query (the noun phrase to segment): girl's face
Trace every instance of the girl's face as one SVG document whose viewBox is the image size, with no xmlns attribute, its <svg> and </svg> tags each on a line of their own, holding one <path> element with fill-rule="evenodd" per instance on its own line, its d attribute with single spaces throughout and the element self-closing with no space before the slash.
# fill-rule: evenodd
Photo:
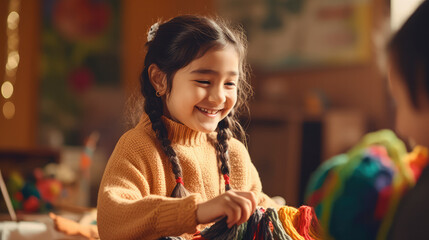
<svg viewBox="0 0 429 240">
<path fill-rule="evenodd" d="M 194 130 L 208 133 L 212 132 L 216 129 L 219 122 L 228 115 L 233 108 L 237 100 L 237 89 L 239 77 L 239 57 L 237 51 L 230 45 L 220 49 L 213 48 L 208 51 L 201 57 L 192 61 L 192 62 L 183 68 L 178 70 L 173 78 L 171 92 L 167 95 L 165 104 L 167 109 L 166 115 L 172 119 L 185 125 Z"/>
<path fill-rule="evenodd" d="M 390 61 L 389 72 L 389 80 L 393 97 L 396 103 L 396 130 L 402 135 L 417 144 L 429 147 L 429 103 L 426 96 L 422 93 L 420 93 L 421 96 L 419 100 L 421 104 L 418 110 L 413 105 L 407 88 L 400 74 L 392 61 Z"/>
</svg>

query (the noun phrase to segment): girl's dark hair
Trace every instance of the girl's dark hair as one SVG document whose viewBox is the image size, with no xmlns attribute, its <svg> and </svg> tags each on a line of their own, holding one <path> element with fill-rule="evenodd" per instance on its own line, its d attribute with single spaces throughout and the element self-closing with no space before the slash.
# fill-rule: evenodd
<svg viewBox="0 0 429 240">
<path fill-rule="evenodd" d="M 429 96 L 429 24 L 429 1 L 426 0 L 422 3 L 400 29 L 393 37 L 388 45 L 388 49 L 394 62 L 400 73 L 407 87 L 413 104 L 415 108 L 419 108 L 419 104 L 418 97 L 422 89 L 425 94 Z"/>
<path fill-rule="evenodd" d="M 172 81 L 176 72 L 187 65 L 194 60 L 202 56 L 209 50 L 215 48 L 221 48 L 229 45 L 235 48 L 240 58 L 237 102 L 233 110 L 229 113 L 227 117 L 220 121 L 217 128 L 217 139 L 216 148 L 217 156 L 221 163 L 221 171 L 225 178 L 226 190 L 230 190 L 229 183 L 229 171 L 228 140 L 232 137 L 233 133 L 241 139 L 244 139 L 245 134 L 237 118 L 237 113 L 247 108 L 247 102 L 248 98 L 251 94 L 251 88 L 247 81 L 248 73 L 247 65 L 245 61 L 246 49 L 246 41 L 243 32 L 240 28 L 232 28 L 227 25 L 224 20 L 198 16 L 188 15 L 176 17 L 166 22 L 160 24 L 153 36 L 147 44 L 147 52 L 144 63 L 144 68 L 140 78 L 141 88 L 141 93 L 145 99 L 144 108 L 152 123 L 152 127 L 155 132 L 163 150 L 172 165 L 172 170 L 175 176 L 177 184 L 171 195 L 173 197 L 182 197 L 188 194 L 183 185 L 182 178 L 182 172 L 179 160 L 168 138 L 168 132 L 160 117 L 163 115 L 163 104 L 162 99 L 156 96 L 156 92 L 150 81 L 148 73 L 148 69 L 150 65 L 155 64 L 162 72 L 166 74 L 167 82 L 167 94 L 171 92 Z"/>
</svg>

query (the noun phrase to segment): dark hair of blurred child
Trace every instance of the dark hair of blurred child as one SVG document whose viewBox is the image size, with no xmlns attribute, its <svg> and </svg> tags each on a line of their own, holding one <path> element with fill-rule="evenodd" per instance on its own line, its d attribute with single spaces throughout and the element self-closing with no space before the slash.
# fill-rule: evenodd
<svg viewBox="0 0 429 240">
<path fill-rule="evenodd" d="M 429 1 L 424 1 L 393 37 L 388 46 L 389 68 L 389 80 L 391 87 L 391 91 L 396 103 L 396 129 L 401 135 L 410 139 L 413 143 L 429 147 Z M 429 167 L 425 167 L 419 179 L 414 188 L 407 193 L 402 200 L 396 213 L 390 234 L 390 239 L 426 239 L 429 235 L 429 228 L 427 225 L 427 218 L 429 215 L 429 207 L 428 203 L 429 195 Z"/>
</svg>

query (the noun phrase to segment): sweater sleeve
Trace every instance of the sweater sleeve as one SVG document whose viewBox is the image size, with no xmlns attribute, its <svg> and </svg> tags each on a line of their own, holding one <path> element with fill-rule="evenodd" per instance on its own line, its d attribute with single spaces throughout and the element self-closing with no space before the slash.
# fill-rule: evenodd
<svg viewBox="0 0 429 240">
<path fill-rule="evenodd" d="M 120 140 L 111 157 L 106 168 L 100 187 L 98 199 L 98 210 L 97 223 L 99 232 L 101 239 L 157 239 L 164 236 L 177 236 L 187 233 L 195 233 L 197 229 L 196 214 L 197 205 L 201 200 L 200 194 L 192 194 L 184 198 L 173 198 L 151 194 L 147 171 L 142 164 L 143 160 L 138 158 L 132 151 L 136 151 L 125 148 L 130 144 Z M 163 178 L 163 175 L 157 179 Z"/>
</svg>

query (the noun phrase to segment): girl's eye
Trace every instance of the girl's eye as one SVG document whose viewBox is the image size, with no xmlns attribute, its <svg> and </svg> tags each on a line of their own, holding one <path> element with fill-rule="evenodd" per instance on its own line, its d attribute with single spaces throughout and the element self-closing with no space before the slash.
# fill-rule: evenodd
<svg viewBox="0 0 429 240">
<path fill-rule="evenodd" d="M 210 82 L 205 80 L 196 80 L 197 83 L 204 84 L 208 84 L 206 85 L 210 84 Z"/>
<path fill-rule="evenodd" d="M 226 83 L 225 84 L 225 85 L 230 86 L 234 86 L 237 84 L 234 82 L 228 82 Z"/>
</svg>

